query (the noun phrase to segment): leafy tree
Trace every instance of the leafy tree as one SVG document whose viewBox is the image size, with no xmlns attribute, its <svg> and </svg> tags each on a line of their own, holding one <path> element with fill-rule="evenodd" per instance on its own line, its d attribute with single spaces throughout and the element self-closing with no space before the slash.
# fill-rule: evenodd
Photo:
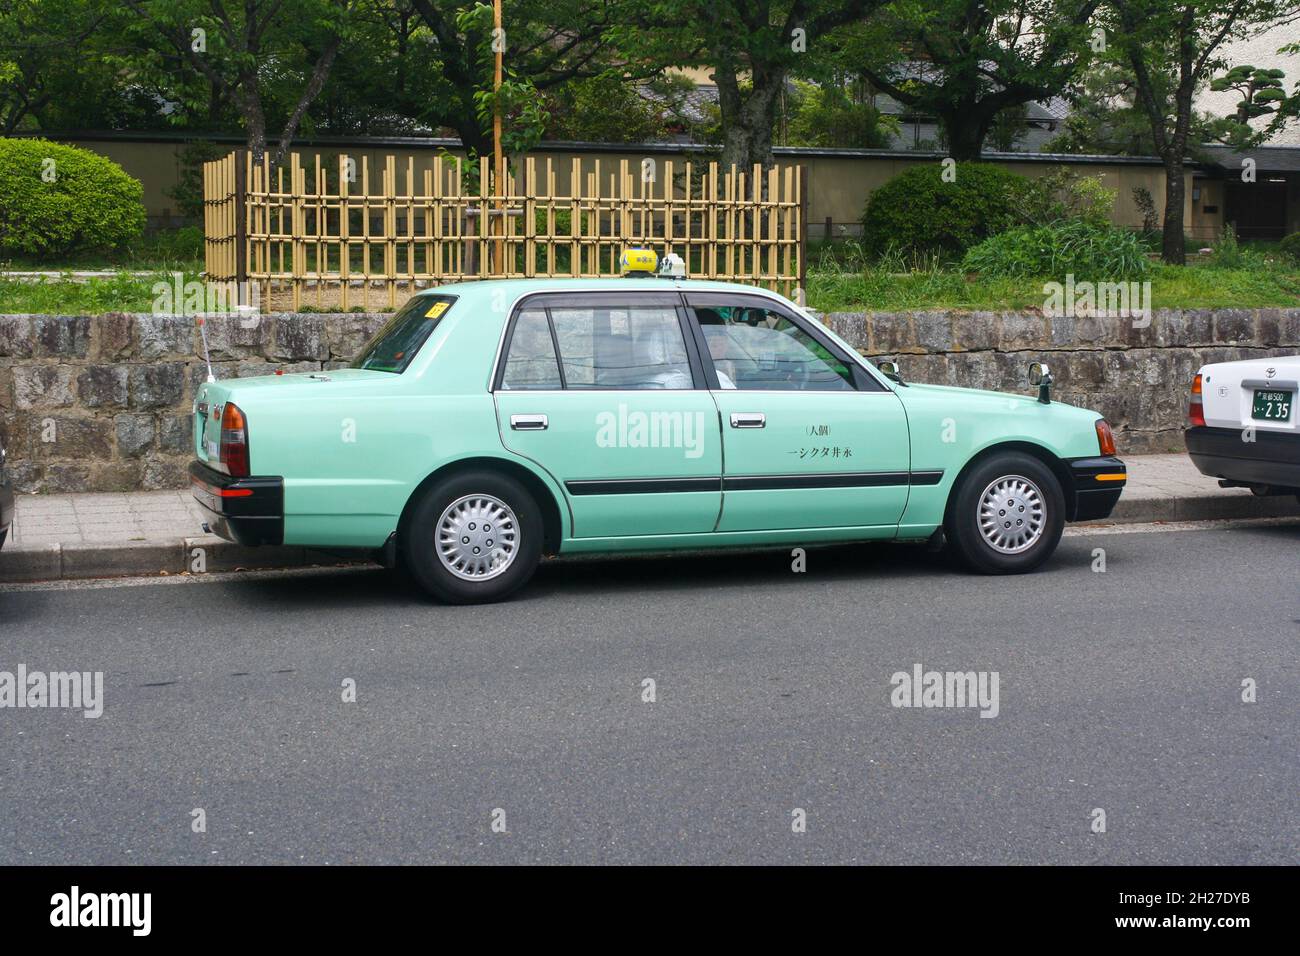
<svg viewBox="0 0 1300 956">
<path fill-rule="evenodd" d="M 113 65 L 106 61 L 109 40 L 120 31 L 122 18 L 119 8 L 105 0 L 0 0 L 0 133 L 9 134 L 25 129 L 61 129 L 116 125 L 131 108 L 131 91 L 123 89 Z"/>
<path fill-rule="evenodd" d="M 1216 71 L 1224 68 L 1222 50 L 1225 43 L 1257 35 L 1282 17 L 1289 5 L 1285 0 L 1122 0 L 1109 0 L 1109 43 L 1133 74 L 1136 104 L 1146 116 L 1151 132 L 1154 149 L 1164 165 L 1166 184 L 1161 257 L 1170 264 L 1185 263 L 1184 216 L 1185 164 L 1195 127 L 1195 116 L 1192 106 L 1195 93 Z"/>
<path fill-rule="evenodd" d="M 599 77 L 618 67 L 629 81 L 654 75 L 664 66 L 636 49 L 621 48 L 615 40 L 634 13 L 632 0 L 517 0 L 504 6 L 504 62 L 507 80 L 501 97 L 505 114 L 514 114 L 514 135 L 521 136 L 513 151 L 540 133 L 539 122 L 545 122 L 537 109 L 540 96 L 572 81 Z M 446 82 L 449 95 L 442 107 L 441 123 L 454 130 L 469 151 L 481 155 L 491 151 L 492 80 L 491 61 L 484 56 L 492 41 L 491 4 L 461 0 L 408 0 L 430 35 L 439 70 Z"/>
<path fill-rule="evenodd" d="M 682 65 L 711 68 L 718 91 L 722 141 L 722 163 L 745 168 L 754 164 L 771 165 L 774 127 L 778 116 L 780 97 L 791 77 L 813 78 L 824 75 L 837 53 L 833 32 L 858 21 L 882 4 L 884 0 L 650 0 L 630 23 L 624 46 L 653 50 L 665 59 Z"/>
<path fill-rule="evenodd" d="M 870 100 L 868 93 L 861 84 L 842 85 L 836 82 L 829 82 L 818 85 L 796 80 L 792 106 L 787 123 L 788 131 L 785 144 L 796 146 L 883 148 L 889 146 L 891 134 L 897 132 L 899 125 L 896 118 L 883 116 Z"/>
<path fill-rule="evenodd" d="M 1090 19 L 1101 0 L 893 0 L 860 31 L 857 43 L 864 71 L 874 85 L 914 111 L 938 118 L 950 156 L 958 160 L 977 160 L 987 137 L 1005 111 L 1061 94 L 1071 86 L 1092 55 Z"/>
<path fill-rule="evenodd" d="M 1282 83 L 1286 73 L 1282 69 L 1257 67 L 1247 64 L 1234 66 L 1225 73 L 1212 79 L 1209 84 L 1210 89 L 1217 92 L 1233 90 L 1241 96 L 1233 115 L 1219 119 L 1212 127 L 1212 136 L 1226 143 L 1244 148 L 1268 141 L 1296 116 L 1300 96 L 1288 96 Z M 1261 128 L 1251 126 L 1252 121 L 1270 117 L 1269 122 Z"/>
<path fill-rule="evenodd" d="M 629 82 L 616 72 L 598 77 L 570 82 L 559 88 L 547 97 L 549 117 L 545 134 L 551 139 L 594 142 L 637 143 L 659 140 L 666 132 L 666 107 L 643 94 L 636 84 Z"/>
<path fill-rule="evenodd" d="M 280 114 L 278 143 L 272 160 L 277 164 L 285 154 L 309 107 L 318 98 L 348 32 L 355 0 L 245 0 L 241 7 L 227 5 L 221 0 L 126 0 L 127 5 L 209 82 L 213 94 L 224 98 L 236 106 L 255 161 L 260 162 L 268 147 L 268 106 L 287 91 L 293 91 L 291 100 Z"/>
</svg>

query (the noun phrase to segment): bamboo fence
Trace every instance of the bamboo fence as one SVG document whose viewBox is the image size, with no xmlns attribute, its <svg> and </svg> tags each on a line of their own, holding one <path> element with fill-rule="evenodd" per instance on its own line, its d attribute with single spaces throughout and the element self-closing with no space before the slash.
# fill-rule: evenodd
<svg viewBox="0 0 1300 956">
<path fill-rule="evenodd" d="M 797 296 L 805 269 L 804 171 L 794 166 L 722 170 L 717 162 L 629 161 L 606 162 L 525 157 L 497 191 L 492 191 L 490 165 L 486 156 L 475 165 L 447 155 L 420 163 L 390 155 L 377 164 L 343 155 L 305 165 L 297 152 L 276 169 L 266 159 L 258 165 L 242 150 L 204 165 L 205 263 L 209 280 L 256 283 L 264 296 L 289 293 L 289 307 L 369 307 L 371 293 L 381 294 L 390 309 L 418 288 L 484 278 L 616 276 L 619 253 L 631 246 L 681 254 L 691 277 L 745 282 Z"/>
</svg>

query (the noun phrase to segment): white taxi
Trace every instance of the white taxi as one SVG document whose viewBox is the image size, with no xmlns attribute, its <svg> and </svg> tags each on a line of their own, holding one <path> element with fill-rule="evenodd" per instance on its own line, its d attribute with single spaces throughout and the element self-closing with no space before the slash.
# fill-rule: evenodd
<svg viewBox="0 0 1300 956">
<path fill-rule="evenodd" d="M 1204 475 L 1219 478 L 1223 487 L 1245 487 L 1260 495 L 1296 495 L 1300 499 L 1300 432 L 1296 405 L 1300 384 L 1300 355 L 1210 364 L 1202 367 L 1193 380 L 1185 442 L 1192 461 Z"/>
</svg>

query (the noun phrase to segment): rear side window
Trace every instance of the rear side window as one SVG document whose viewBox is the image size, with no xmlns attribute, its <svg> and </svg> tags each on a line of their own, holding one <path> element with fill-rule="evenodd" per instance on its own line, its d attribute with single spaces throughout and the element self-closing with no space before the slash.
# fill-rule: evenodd
<svg viewBox="0 0 1300 956">
<path fill-rule="evenodd" d="M 414 296 L 390 319 L 361 351 L 351 364 L 352 368 L 376 370 L 397 373 L 404 371 L 437 325 L 447 313 L 457 298 L 449 295 Z"/>
<path fill-rule="evenodd" d="M 504 390 L 555 389 L 563 388 L 549 322 L 545 309 L 527 309 L 518 315 L 510 343 L 510 348 L 501 385 Z"/>
<path fill-rule="evenodd" d="M 566 387 L 572 389 L 691 389 L 694 385 L 677 310 L 670 306 L 628 304 L 623 307 L 563 307 L 549 309 L 559 347 L 560 358 Z"/>
</svg>

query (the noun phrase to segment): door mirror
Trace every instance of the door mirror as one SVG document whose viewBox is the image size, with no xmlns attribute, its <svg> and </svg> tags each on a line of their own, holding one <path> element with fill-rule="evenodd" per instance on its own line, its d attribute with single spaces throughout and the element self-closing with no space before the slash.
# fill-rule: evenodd
<svg viewBox="0 0 1300 956">
<path fill-rule="evenodd" d="M 1029 365 L 1028 375 L 1029 385 L 1039 387 L 1038 402 L 1045 404 L 1050 404 L 1050 393 L 1053 380 L 1049 367 L 1046 363 L 1036 363 Z"/>
<path fill-rule="evenodd" d="M 901 385 L 905 384 L 903 380 L 897 363 L 893 361 L 878 362 L 877 367 L 880 372 L 888 378 L 896 383 Z"/>
</svg>

